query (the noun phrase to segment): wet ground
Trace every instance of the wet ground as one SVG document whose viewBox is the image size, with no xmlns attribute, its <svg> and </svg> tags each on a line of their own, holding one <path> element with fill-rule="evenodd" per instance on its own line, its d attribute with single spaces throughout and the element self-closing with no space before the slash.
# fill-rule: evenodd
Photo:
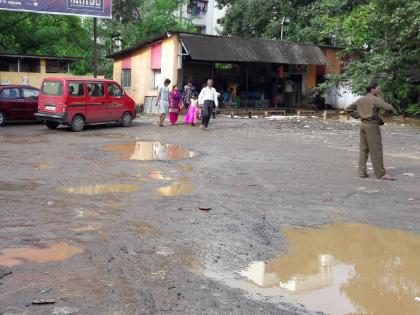
<svg viewBox="0 0 420 315">
<path fill-rule="evenodd" d="M 383 128 L 385 163 L 389 173 L 398 178 L 395 182 L 378 181 L 372 176 L 364 180 L 357 177 L 358 122 L 353 120 L 286 117 L 272 117 L 268 119 L 234 119 L 219 117 L 212 121 L 208 132 L 188 126 L 158 128 L 154 119 L 146 115 L 131 128 L 92 127 L 81 133 L 73 133 L 64 128 L 52 131 L 39 124 L 5 126 L 0 132 L 0 314 L 104 314 L 108 315 L 161 314 L 420 314 L 420 129 L 415 121 L 390 121 Z"/>
</svg>

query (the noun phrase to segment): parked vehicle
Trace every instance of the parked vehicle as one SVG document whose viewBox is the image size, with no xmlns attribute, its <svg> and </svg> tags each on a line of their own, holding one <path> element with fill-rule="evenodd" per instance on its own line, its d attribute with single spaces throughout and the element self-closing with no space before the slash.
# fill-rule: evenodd
<svg viewBox="0 0 420 315">
<path fill-rule="evenodd" d="M 38 120 L 43 121 L 48 128 L 55 129 L 61 124 L 70 126 L 72 131 L 78 132 L 83 130 L 85 125 L 94 124 L 110 123 L 114 122 L 120 124 L 124 127 L 128 127 L 132 125 L 132 121 L 136 116 L 136 106 L 134 101 L 124 91 L 119 84 L 111 80 L 90 79 L 82 78 L 47 78 L 43 81 L 38 101 L 38 111 L 35 115 Z"/>
<path fill-rule="evenodd" d="M 34 115 L 37 111 L 39 89 L 26 85 L 0 85 L 0 126 L 3 126 L 6 122 L 13 121 L 32 121 L 36 120 Z"/>
</svg>

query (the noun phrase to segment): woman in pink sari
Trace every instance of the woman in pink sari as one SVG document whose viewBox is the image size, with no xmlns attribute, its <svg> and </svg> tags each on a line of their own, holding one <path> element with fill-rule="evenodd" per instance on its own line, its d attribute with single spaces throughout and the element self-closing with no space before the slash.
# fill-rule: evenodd
<svg viewBox="0 0 420 315">
<path fill-rule="evenodd" d="M 178 119 L 179 114 L 182 109 L 182 96 L 176 85 L 174 85 L 172 91 L 170 92 L 169 99 L 169 117 L 171 125 L 175 125 Z"/>
</svg>

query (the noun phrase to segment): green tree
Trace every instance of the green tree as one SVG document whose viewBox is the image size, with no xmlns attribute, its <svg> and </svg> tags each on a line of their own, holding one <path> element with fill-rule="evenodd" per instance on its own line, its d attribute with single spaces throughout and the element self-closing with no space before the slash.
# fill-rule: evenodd
<svg viewBox="0 0 420 315">
<path fill-rule="evenodd" d="M 330 76 L 329 81 L 320 88 L 325 88 L 332 85 L 346 83 L 357 93 L 363 93 L 363 87 L 371 80 L 380 80 L 385 98 L 398 108 L 401 113 L 420 114 L 419 93 L 419 87 L 410 79 L 420 72 L 420 53 L 419 49 L 420 37 L 420 2 L 416 0 L 399 1 L 395 0 L 329 0 L 305 1 L 218 0 L 219 4 L 227 6 L 227 13 L 223 21 L 224 31 L 226 35 L 246 36 L 272 38 L 280 38 L 281 20 L 283 16 L 290 17 L 291 21 L 289 25 L 285 27 L 286 41 L 292 41 L 339 46 L 344 48 L 341 53 L 345 60 L 349 59 L 345 66 L 345 74 L 338 76 Z"/>
<path fill-rule="evenodd" d="M 89 58 L 91 45 L 90 34 L 90 26 L 85 20 L 75 16 L 64 16 L 0 11 L 0 52 L 5 53 L 63 56 L 72 56 L 85 58 Z M 91 62 L 84 60 L 73 65 L 72 70 L 76 73 L 82 73 L 91 72 Z"/>
</svg>

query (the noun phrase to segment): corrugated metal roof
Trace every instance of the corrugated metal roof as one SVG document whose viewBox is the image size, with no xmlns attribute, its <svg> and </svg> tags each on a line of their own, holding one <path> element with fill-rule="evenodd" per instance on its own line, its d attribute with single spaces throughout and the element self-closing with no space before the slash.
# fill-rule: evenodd
<svg viewBox="0 0 420 315">
<path fill-rule="evenodd" d="M 273 63 L 296 64 L 309 64 L 324 65 L 329 63 L 319 47 L 315 45 L 292 43 L 288 43 L 276 40 L 229 37 L 205 35 L 188 33 L 180 33 L 179 35 L 182 42 L 188 53 L 193 60 L 220 62 L 260 62 Z"/>
<path fill-rule="evenodd" d="M 64 60 L 80 60 L 85 59 L 81 57 L 65 56 L 57 57 L 59 56 L 36 55 L 30 55 L 16 54 L 0 53 L 0 57 L 5 57 L 20 58 L 24 58 L 41 59 L 39 58 L 45 59 Z"/>
</svg>

